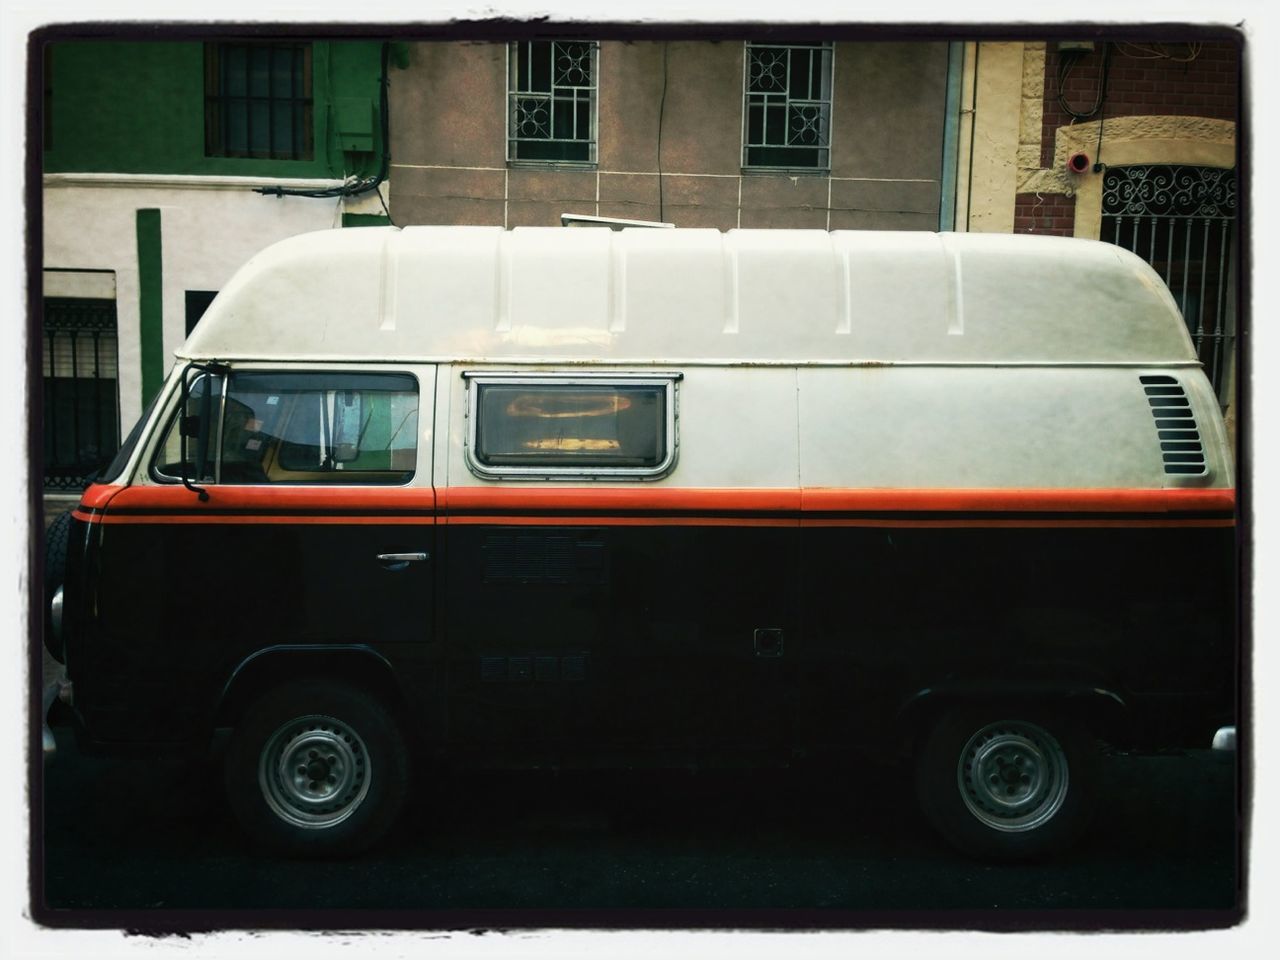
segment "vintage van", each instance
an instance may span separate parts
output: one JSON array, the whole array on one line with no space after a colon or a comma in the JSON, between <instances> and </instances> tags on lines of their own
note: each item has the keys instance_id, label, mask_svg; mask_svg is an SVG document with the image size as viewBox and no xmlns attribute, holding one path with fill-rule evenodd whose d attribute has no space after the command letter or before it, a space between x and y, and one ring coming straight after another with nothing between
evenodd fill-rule
<instances>
[{"instance_id":1,"label":"vintage van","mask_svg":"<svg viewBox=\"0 0 1280 960\"><path fill-rule=\"evenodd\" d=\"M1238 720L1234 473L1221 414L1174 301L1156 274L1133 254L1098 242L1016 236L798 231L414 227L340 230L290 239L259 254L226 286L181 351L168 383L72 516L58 639L82 745L202 750L219 728L232 728L224 772L232 808L254 838L295 853L357 852L381 837L412 788L447 790L437 777L409 777L410 761L492 764L773 764L856 748L914 764L915 794L932 824L965 852L1008 859L1053 850L1077 835L1091 806L1098 741L1135 747L1203 746Z\"/></svg>"}]
</instances>

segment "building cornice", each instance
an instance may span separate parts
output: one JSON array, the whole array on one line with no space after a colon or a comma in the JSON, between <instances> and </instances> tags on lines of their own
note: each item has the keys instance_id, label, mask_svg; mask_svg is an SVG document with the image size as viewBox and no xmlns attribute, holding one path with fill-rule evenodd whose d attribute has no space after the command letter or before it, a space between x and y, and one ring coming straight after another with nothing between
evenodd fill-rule
<instances>
[{"instance_id":1,"label":"building cornice","mask_svg":"<svg viewBox=\"0 0 1280 960\"><path fill-rule=\"evenodd\" d=\"M324 190L342 187L344 181L337 179L260 177L115 173L44 173L43 179L44 188L71 187L112 187L205 190L234 190L255 189L260 187L311 190Z\"/></svg>"}]
</instances>

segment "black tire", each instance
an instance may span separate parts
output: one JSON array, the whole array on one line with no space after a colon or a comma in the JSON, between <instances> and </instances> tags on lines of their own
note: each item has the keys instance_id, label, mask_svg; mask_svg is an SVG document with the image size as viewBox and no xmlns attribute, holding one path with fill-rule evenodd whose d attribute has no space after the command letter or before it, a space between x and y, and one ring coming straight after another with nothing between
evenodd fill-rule
<instances>
[{"instance_id":1,"label":"black tire","mask_svg":"<svg viewBox=\"0 0 1280 960\"><path fill-rule=\"evenodd\" d=\"M950 712L934 727L917 759L916 781L919 804L929 821L946 840L966 854L985 859L1010 861L1044 856L1064 849L1079 837L1091 814L1097 779L1097 748L1091 738L1072 720L1023 709L996 708L981 711L969 709Z\"/></svg>"},{"instance_id":2,"label":"black tire","mask_svg":"<svg viewBox=\"0 0 1280 960\"><path fill-rule=\"evenodd\" d=\"M61 640L54 635L54 624L51 603L56 592L64 584L67 562L71 511L66 511L57 517L47 528L44 563L43 639L46 651L59 663L64 662Z\"/></svg>"},{"instance_id":3,"label":"black tire","mask_svg":"<svg viewBox=\"0 0 1280 960\"><path fill-rule=\"evenodd\" d=\"M402 807L407 790L409 762L404 738L393 716L366 691L319 679L299 681L274 690L249 707L234 729L225 760L225 781L231 809L250 837L272 850L294 856L351 856L371 848L392 827Z\"/></svg>"},{"instance_id":4,"label":"black tire","mask_svg":"<svg viewBox=\"0 0 1280 960\"><path fill-rule=\"evenodd\" d=\"M46 606L56 591L65 581L71 511L66 511L57 517L49 526L46 531L44 574L44 587Z\"/></svg>"}]
</instances>

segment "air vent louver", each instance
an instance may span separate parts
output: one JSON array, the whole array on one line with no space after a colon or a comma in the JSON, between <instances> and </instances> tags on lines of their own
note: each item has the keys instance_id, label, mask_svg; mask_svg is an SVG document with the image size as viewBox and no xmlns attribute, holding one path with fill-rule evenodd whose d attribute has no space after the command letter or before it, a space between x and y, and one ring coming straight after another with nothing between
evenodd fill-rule
<instances>
[{"instance_id":1,"label":"air vent louver","mask_svg":"<svg viewBox=\"0 0 1280 960\"><path fill-rule=\"evenodd\" d=\"M1203 446L1191 405L1182 386L1174 377L1161 375L1140 376L1156 426L1165 473L1179 475L1203 475L1207 469Z\"/></svg>"}]
</instances>

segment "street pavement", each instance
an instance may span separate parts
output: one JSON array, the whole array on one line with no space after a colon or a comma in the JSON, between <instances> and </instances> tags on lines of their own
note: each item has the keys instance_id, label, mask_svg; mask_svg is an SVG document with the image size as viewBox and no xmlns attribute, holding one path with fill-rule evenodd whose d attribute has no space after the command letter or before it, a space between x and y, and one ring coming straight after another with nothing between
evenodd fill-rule
<instances>
[{"instance_id":1,"label":"street pavement","mask_svg":"<svg viewBox=\"0 0 1280 960\"><path fill-rule=\"evenodd\" d=\"M1157 756L1108 756L1102 764L1107 791L1088 839L1051 861L1006 866L966 860L933 836L916 812L908 770L859 764L838 771L820 767L764 773L570 772L460 773L418 768L414 801L386 843L361 859L309 862L261 856L238 831L223 802L218 759L92 758L79 755L68 729L58 729L59 753L46 769L42 786L43 842L37 849L32 901L36 920L53 925L198 929L284 925L322 928L717 927L1175 928L1230 925L1242 904L1235 756L1205 751Z\"/></svg>"}]
</instances>

